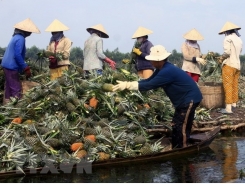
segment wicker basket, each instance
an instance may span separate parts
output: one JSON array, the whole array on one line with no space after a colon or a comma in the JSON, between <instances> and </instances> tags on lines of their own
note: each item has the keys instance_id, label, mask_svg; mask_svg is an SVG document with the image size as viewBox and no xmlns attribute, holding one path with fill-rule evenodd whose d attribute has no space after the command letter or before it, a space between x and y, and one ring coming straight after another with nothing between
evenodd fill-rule
<instances>
[{"instance_id":1,"label":"wicker basket","mask_svg":"<svg viewBox=\"0 0 245 184\"><path fill-rule=\"evenodd\" d=\"M199 88L203 96L203 100L201 101L200 106L204 107L208 109L215 108L220 108L224 106L225 105L224 100L224 92L222 83L208 82L204 82L206 83L199 83Z\"/></svg>"}]
</instances>

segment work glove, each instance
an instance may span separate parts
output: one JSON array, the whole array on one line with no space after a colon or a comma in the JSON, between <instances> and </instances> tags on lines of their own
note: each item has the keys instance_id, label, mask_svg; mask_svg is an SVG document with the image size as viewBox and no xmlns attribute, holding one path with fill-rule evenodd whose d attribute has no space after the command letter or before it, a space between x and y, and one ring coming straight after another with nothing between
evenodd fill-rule
<instances>
[{"instance_id":1,"label":"work glove","mask_svg":"<svg viewBox=\"0 0 245 184\"><path fill-rule=\"evenodd\" d=\"M204 65L206 65L207 61L206 60L202 58L196 57L196 61L201 64Z\"/></svg>"},{"instance_id":2,"label":"work glove","mask_svg":"<svg viewBox=\"0 0 245 184\"><path fill-rule=\"evenodd\" d=\"M128 59L124 59L123 58L122 63L127 64L131 63L130 62L130 60Z\"/></svg>"},{"instance_id":3,"label":"work glove","mask_svg":"<svg viewBox=\"0 0 245 184\"><path fill-rule=\"evenodd\" d=\"M106 57L104 60L105 62L109 64L109 65L114 71L116 64L113 60L112 60Z\"/></svg>"},{"instance_id":4,"label":"work glove","mask_svg":"<svg viewBox=\"0 0 245 184\"><path fill-rule=\"evenodd\" d=\"M136 48L133 48L133 52L138 55L141 55L142 51L141 53L140 49Z\"/></svg>"},{"instance_id":5,"label":"work glove","mask_svg":"<svg viewBox=\"0 0 245 184\"><path fill-rule=\"evenodd\" d=\"M49 62L52 63L56 63L57 61L55 57L53 56L49 56Z\"/></svg>"},{"instance_id":6,"label":"work glove","mask_svg":"<svg viewBox=\"0 0 245 184\"><path fill-rule=\"evenodd\" d=\"M31 77L31 71L29 66L27 66L24 70L24 72L27 80L28 79Z\"/></svg>"},{"instance_id":7,"label":"work glove","mask_svg":"<svg viewBox=\"0 0 245 184\"><path fill-rule=\"evenodd\" d=\"M131 82L123 81L117 81L118 84L113 86L112 89L114 91L122 91L126 89L131 90L138 90L138 82L136 81Z\"/></svg>"}]
</instances>

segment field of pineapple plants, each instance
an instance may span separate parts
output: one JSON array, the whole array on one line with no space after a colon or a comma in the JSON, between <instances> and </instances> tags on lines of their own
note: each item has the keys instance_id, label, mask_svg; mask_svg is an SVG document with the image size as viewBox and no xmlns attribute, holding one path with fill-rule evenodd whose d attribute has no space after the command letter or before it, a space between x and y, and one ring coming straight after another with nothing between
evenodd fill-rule
<instances>
[{"instance_id":1,"label":"field of pineapple plants","mask_svg":"<svg viewBox=\"0 0 245 184\"><path fill-rule=\"evenodd\" d=\"M78 163L82 159L87 159L95 161L117 158L135 157L139 155L146 155L170 149L170 143L164 147L160 145L161 139L151 143L151 137L153 137L156 129L162 135L169 136L171 129L170 123L174 110L172 105L162 89L153 90L145 92L133 91L112 92L111 87L117 80L128 81L139 80L138 76L133 72L126 70L131 64L121 64L116 70L112 70L106 65L103 75L98 77L93 75L85 76L81 67L77 65L72 64L67 72L64 73L63 77L53 81L49 80L49 70L44 60L42 68L39 62L27 61L32 70L32 75L31 81L36 82L38 85L25 92L20 100L12 98L9 103L0 107L0 172L11 170L44 166L44 161L47 156L52 155L52 159L53 164L57 164L69 162ZM212 109L206 109L200 106L197 110L196 119L194 125L197 130L201 128L209 128L212 126L231 122L232 118L222 115L217 116L213 120L212 113ZM212 55L208 55L208 63L203 70L203 80L207 81L211 80L220 81L220 67L214 60ZM240 91L240 107L244 107L244 88L245 80L241 76ZM3 89L4 82L3 69L0 70L1 89ZM3 90L1 92L1 101L3 98ZM21 76L24 82L25 77ZM213 123L203 123L213 121Z\"/></svg>"}]
</instances>

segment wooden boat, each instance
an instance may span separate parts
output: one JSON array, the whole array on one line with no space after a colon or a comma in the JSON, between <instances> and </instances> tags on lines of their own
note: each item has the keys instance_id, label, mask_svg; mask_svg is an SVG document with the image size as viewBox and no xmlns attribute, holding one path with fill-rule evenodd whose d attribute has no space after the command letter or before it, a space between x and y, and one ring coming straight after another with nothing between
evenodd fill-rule
<instances>
[{"instance_id":1,"label":"wooden boat","mask_svg":"<svg viewBox=\"0 0 245 184\"><path fill-rule=\"evenodd\" d=\"M167 159L175 157L182 156L185 154L189 154L197 152L204 149L208 147L218 134L220 130L220 127L215 127L214 129L207 132L201 133L199 133L191 135L191 139L193 144L187 147L183 148L173 149L166 151L150 155L143 155L135 157L121 158L110 159L105 161L96 161L92 163L92 167L106 166L113 165L117 165L127 163L146 162L150 161L157 160ZM16 176L20 176L24 174L19 171L13 170L14 171L0 172L0 178L5 177L12 176L10 177ZM32 170L26 169L24 171L26 175L42 174L44 174L40 172L44 169L42 168L36 168ZM79 165L72 165L74 166L69 165L70 169L78 169ZM64 173L62 169L58 168L56 168L60 173ZM66 169L69 170L69 168Z\"/></svg>"}]
</instances>

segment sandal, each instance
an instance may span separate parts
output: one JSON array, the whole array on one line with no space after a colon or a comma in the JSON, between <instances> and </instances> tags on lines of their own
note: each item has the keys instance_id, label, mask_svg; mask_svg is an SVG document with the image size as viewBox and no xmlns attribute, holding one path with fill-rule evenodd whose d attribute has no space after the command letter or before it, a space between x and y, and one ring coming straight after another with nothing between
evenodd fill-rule
<instances>
[{"instance_id":1,"label":"sandal","mask_svg":"<svg viewBox=\"0 0 245 184\"><path fill-rule=\"evenodd\" d=\"M220 109L222 110L218 111L219 113L226 114L232 114L234 112L229 112L225 109Z\"/></svg>"}]
</instances>

